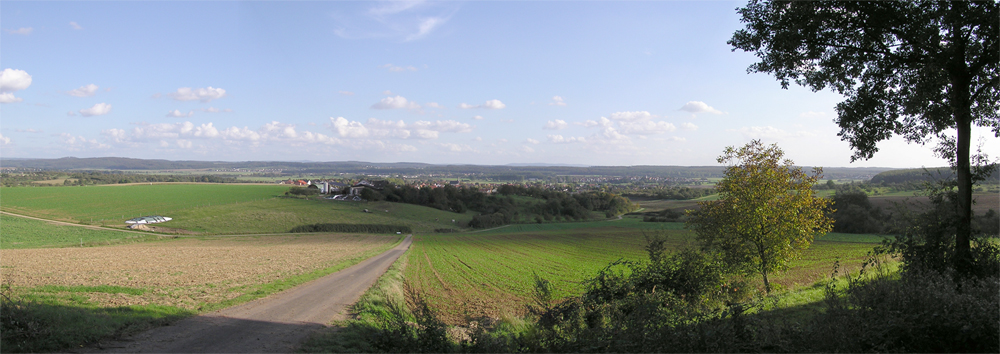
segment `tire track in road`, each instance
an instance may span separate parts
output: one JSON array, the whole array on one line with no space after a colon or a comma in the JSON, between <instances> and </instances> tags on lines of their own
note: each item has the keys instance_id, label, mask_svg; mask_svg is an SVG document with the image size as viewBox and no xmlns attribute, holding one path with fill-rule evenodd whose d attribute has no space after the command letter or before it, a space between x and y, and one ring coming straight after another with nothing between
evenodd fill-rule
<instances>
[{"instance_id":1,"label":"tire track in road","mask_svg":"<svg viewBox=\"0 0 1000 354\"><path fill-rule=\"evenodd\" d=\"M408 235L401 243L392 249L338 272L270 296L240 305L179 321L168 326L153 329L119 341L102 342L86 352L207 353L233 353L294 352L307 336L338 317L365 292L412 243L412 235Z\"/></svg>"}]
</instances>

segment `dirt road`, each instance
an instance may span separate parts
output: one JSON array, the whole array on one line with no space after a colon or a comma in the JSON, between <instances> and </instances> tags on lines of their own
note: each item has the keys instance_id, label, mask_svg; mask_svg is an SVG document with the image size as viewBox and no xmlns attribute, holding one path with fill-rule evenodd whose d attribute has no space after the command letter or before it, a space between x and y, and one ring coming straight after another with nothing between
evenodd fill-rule
<instances>
[{"instance_id":1,"label":"dirt road","mask_svg":"<svg viewBox=\"0 0 1000 354\"><path fill-rule=\"evenodd\" d=\"M169 326L161 327L118 341L102 343L88 351L97 352L125 352L190 353L194 352L233 353L292 352L312 332L323 327L339 316L362 295L411 244L413 235L408 235L401 243L392 249L341 271L271 296L241 305L179 321Z\"/></svg>"}]
</instances>

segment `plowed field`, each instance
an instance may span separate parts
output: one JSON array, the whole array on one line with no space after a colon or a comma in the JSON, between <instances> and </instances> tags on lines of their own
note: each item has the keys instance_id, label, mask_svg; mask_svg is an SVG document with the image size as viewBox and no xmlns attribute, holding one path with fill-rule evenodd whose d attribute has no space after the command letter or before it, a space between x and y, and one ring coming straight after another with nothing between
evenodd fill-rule
<instances>
[{"instance_id":1,"label":"plowed field","mask_svg":"<svg viewBox=\"0 0 1000 354\"><path fill-rule=\"evenodd\" d=\"M202 239L191 239L102 247L31 249L0 249L0 256L3 260L2 282L24 291L89 297L90 302L104 306L157 304L197 310L206 304L216 304L258 291L267 284L344 265L347 261L368 257L386 250L401 238L395 236L349 235L296 235L290 236L234 237Z\"/></svg>"}]
</instances>

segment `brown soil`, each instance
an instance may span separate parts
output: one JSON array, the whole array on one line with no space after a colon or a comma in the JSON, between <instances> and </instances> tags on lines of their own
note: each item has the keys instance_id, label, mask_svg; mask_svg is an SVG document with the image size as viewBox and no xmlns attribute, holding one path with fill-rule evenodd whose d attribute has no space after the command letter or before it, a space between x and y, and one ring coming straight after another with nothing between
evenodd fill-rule
<instances>
[{"instance_id":1,"label":"brown soil","mask_svg":"<svg viewBox=\"0 0 1000 354\"><path fill-rule=\"evenodd\" d=\"M113 285L147 290L143 295L127 297L88 292L91 301L104 306L116 306L132 304L159 304L197 310L200 303L214 303L231 299L258 285L326 268L397 240L399 238L367 235L310 235L297 235L248 237L223 237L208 239L182 239L170 241L103 247L77 248L0 250L4 266L2 283L22 288L31 288L45 285L84 286Z\"/></svg>"}]
</instances>

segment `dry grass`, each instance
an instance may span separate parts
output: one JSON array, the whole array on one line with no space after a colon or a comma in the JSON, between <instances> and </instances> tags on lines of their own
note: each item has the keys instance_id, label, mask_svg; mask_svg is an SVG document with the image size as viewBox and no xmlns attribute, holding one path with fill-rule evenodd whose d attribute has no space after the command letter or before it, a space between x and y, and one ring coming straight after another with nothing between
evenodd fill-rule
<instances>
[{"instance_id":1,"label":"dry grass","mask_svg":"<svg viewBox=\"0 0 1000 354\"><path fill-rule=\"evenodd\" d=\"M240 237L193 239L103 247L43 249L13 249L0 251L3 262L2 283L27 291L71 292L84 294L94 303L107 306L158 304L196 310L205 304L217 303L235 298L264 284L330 267L373 250L387 248L399 239L393 236L352 235L297 235L293 236ZM79 287L109 287L136 289L130 292L110 291L80 291Z\"/></svg>"}]
</instances>

